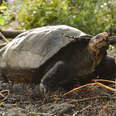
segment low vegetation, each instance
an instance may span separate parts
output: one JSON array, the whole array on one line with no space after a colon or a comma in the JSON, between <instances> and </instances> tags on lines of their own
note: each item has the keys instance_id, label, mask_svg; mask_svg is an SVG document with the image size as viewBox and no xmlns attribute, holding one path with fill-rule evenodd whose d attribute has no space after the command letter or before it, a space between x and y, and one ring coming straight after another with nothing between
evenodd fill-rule
<instances>
[{"instance_id":1,"label":"low vegetation","mask_svg":"<svg viewBox=\"0 0 116 116\"><path fill-rule=\"evenodd\" d=\"M31 0L31 4L29 0L20 0L20 2L16 3L13 5L6 5L4 2L1 7L0 5L0 11L2 12L0 15L0 23L1 25L5 25L14 21L18 21L19 22L18 29L29 29L42 26L49 25L64 24L72 26L78 28L83 31L90 34L94 34L105 31L110 31L110 30L115 28L116 22L115 18L116 18L115 14L116 10L115 4L116 6L116 1L114 0L101 0L103 1L97 0L88 0L84 1L80 0L76 1L72 0ZM16 6L21 6L16 8Z\"/></svg>"}]
</instances>

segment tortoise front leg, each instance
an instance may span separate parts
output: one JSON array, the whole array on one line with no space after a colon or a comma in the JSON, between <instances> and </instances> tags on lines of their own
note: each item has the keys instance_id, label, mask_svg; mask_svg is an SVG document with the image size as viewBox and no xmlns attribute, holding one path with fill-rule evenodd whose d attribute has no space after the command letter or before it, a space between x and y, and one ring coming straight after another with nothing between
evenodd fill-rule
<instances>
[{"instance_id":1,"label":"tortoise front leg","mask_svg":"<svg viewBox=\"0 0 116 116\"><path fill-rule=\"evenodd\" d=\"M58 87L63 84L70 80L70 71L67 65L62 61L57 61L59 62L55 62L57 63L45 74L40 83L40 91L45 94L46 93L52 90L56 89L56 87Z\"/></svg>"},{"instance_id":2,"label":"tortoise front leg","mask_svg":"<svg viewBox=\"0 0 116 116\"><path fill-rule=\"evenodd\" d=\"M102 78L104 77L106 79L112 79L116 78L116 66L115 59L109 56L105 56L102 61L100 65L96 68L96 72L95 70L96 75L100 75L98 76Z\"/></svg>"}]
</instances>

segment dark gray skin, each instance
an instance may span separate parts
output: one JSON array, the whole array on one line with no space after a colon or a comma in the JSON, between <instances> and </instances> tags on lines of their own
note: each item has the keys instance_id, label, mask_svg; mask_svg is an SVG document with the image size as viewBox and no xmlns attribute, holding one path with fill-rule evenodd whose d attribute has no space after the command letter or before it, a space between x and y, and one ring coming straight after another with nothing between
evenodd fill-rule
<instances>
[{"instance_id":1,"label":"dark gray skin","mask_svg":"<svg viewBox=\"0 0 116 116\"><path fill-rule=\"evenodd\" d=\"M68 83L72 83L75 80L80 81L81 79L84 80L88 79L87 76L88 75L94 72L96 72L96 74L99 74L103 72L104 68L99 69L104 66L106 70L110 69L105 67L110 67L112 67L109 65L115 65L114 59L107 57L106 50L108 49L109 43L108 34L105 32L99 34L89 39L86 39L86 34L82 33L78 30L67 26L51 26L49 27L45 27L27 32L24 33L20 35L12 42L7 45L0 53L2 57L1 58L0 67L3 77L4 75L7 79L12 81L16 83L31 83L40 84L40 91L44 94L53 90ZM76 34L79 38L77 39L73 39L66 36L74 35ZM81 37L83 38L81 41ZM85 40L84 38L85 35Z\"/></svg>"},{"instance_id":2,"label":"dark gray skin","mask_svg":"<svg viewBox=\"0 0 116 116\"><path fill-rule=\"evenodd\" d=\"M98 64L98 66L95 72L96 72L96 75L100 75L104 74L104 76L108 74L106 73L109 72L110 74L115 72L114 71L114 70L115 69L110 67L115 66L115 64L114 59L110 57L105 55L106 54L106 50L108 47L108 40L105 36L103 40L103 33L101 34L99 34L90 41L90 46L87 46L86 45L86 43L82 42L84 43L75 42L70 45L65 49L64 47L64 50L60 51L59 55L57 56L58 59L54 64L47 72L43 77L40 83L40 89L42 93L45 93L55 88L71 81L75 78L78 78L78 81L80 77L83 78L84 78L83 74L87 75L94 71L97 64ZM102 40L97 42L96 41L97 39ZM99 62L102 60L102 64L101 62L99 66ZM93 52L93 47L96 50L94 51ZM86 49L83 47L86 46ZM96 56L96 57L94 56L95 54ZM83 48L85 49L81 49ZM85 56L86 54L86 58ZM114 69L112 70L110 69ZM106 70L107 72L105 72ZM59 56L59 59L58 57ZM103 58L103 61L102 59ZM54 59L53 60L54 62ZM79 61L81 62L78 62Z\"/></svg>"},{"instance_id":3,"label":"dark gray skin","mask_svg":"<svg viewBox=\"0 0 116 116\"><path fill-rule=\"evenodd\" d=\"M115 59L113 57L109 56L105 56L102 60L102 63L101 61L100 65L97 66L95 71L94 74L96 76L98 76L102 78L109 79L110 79L110 80L115 78L116 76L116 68Z\"/></svg>"}]
</instances>

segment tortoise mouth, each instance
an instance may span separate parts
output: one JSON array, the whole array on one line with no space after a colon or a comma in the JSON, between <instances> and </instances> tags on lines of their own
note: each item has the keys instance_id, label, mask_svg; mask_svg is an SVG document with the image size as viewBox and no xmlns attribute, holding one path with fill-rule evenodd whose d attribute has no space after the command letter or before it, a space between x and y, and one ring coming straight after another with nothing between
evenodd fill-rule
<instances>
[{"instance_id":1,"label":"tortoise mouth","mask_svg":"<svg viewBox=\"0 0 116 116\"><path fill-rule=\"evenodd\" d=\"M108 40L96 41L98 40L94 40L90 42L89 45L90 48L95 51L99 49L99 50L104 49L104 50L108 49L109 43L109 41Z\"/></svg>"},{"instance_id":2,"label":"tortoise mouth","mask_svg":"<svg viewBox=\"0 0 116 116\"><path fill-rule=\"evenodd\" d=\"M93 52L100 51L104 51L105 52L108 48L109 44L109 40L108 35L106 32L102 32L104 33L101 33L95 36L91 39L89 43L89 47L92 53Z\"/></svg>"},{"instance_id":3,"label":"tortoise mouth","mask_svg":"<svg viewBox=\"0 0 116 116\"><path fill-rule=\"evenodd\" d=\"M108 48L109 44L109 40L108 35L106 32L102 32L104 33L101 33L92 38L92 39L91 43L93 43L93 47L97 48L95 49Z\"/></svg>"},{"instance_id":4,"label":"tortoise mouth","mask_svg":"<svg viewBox=\"0 0 116 116\"><path fill-rule=\"evenodd\" d=\"M109 41L107 40L103 40L97 43L95 43L95 48L97 49L106 48L107 49L109 45Z\"/></svg>"}]
</instances>

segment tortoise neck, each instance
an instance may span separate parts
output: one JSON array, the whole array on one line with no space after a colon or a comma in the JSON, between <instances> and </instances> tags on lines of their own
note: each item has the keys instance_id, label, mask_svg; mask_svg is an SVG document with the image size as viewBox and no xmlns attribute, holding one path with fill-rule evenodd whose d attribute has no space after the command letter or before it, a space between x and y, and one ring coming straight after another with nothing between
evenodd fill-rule
<instances>
[{"instance_id":1,"label":"tortoise neck","mask_svg":"<svg viewBox=\"0 0 116 116\"><path fill-rule=\"evenodd\" d=\"M106 50L103 50L103 51L100 49L98 49L93 46L89 45L88 47L88 51L94 62L95 67L96 66L99 65L103 57L106 53Z\"/></svg>"}]
</instances>

